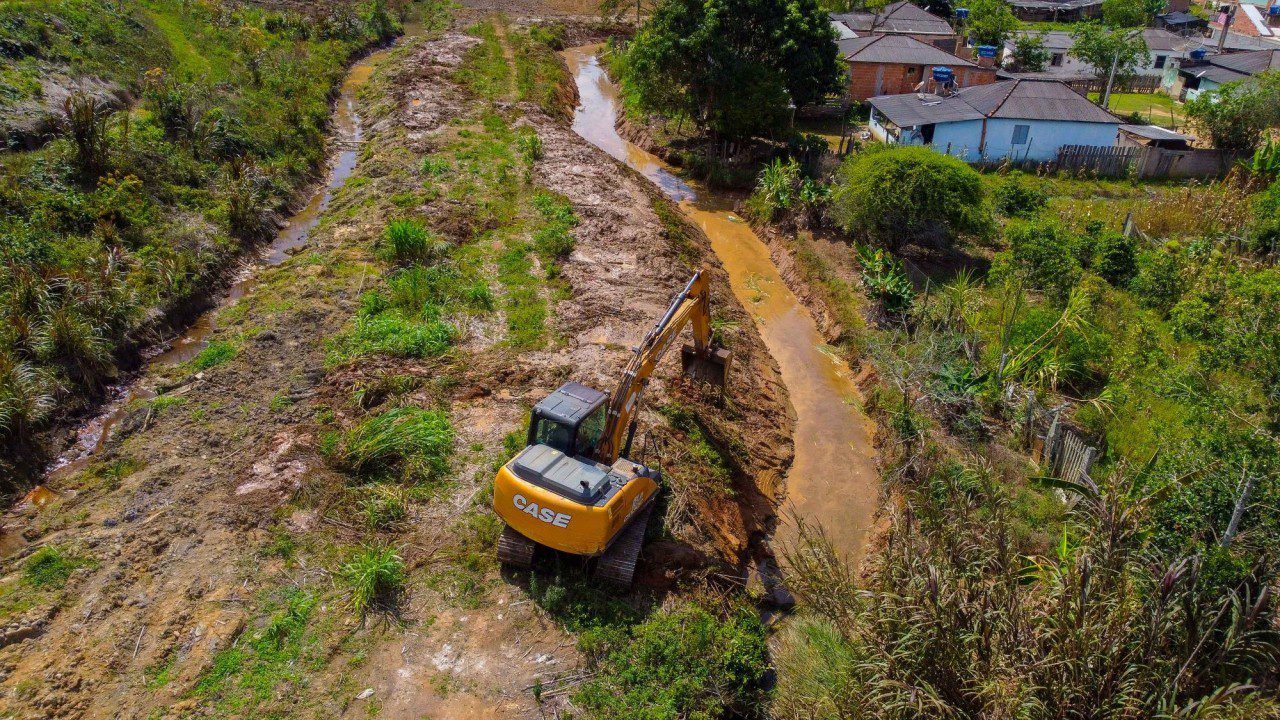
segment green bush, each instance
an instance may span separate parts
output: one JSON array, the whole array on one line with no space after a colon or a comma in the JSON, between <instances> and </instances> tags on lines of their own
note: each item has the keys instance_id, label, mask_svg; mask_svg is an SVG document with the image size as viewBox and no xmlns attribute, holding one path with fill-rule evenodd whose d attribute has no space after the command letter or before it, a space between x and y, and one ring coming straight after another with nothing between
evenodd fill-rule
<instances>
[{"instance_id":1,"label":"green bush","mask_svg":"<svg viewBox=\"0 0 1280 720\"><path fill-rule=\"evenodd\" d=\"M1082 268L1074 250L1078 240L1059 224L1052 222L1015 223L1006 229L1006 236L1010 247L1008 255L1014 265L1032 287L1042 290L1053 301L1063 303L1081 276Z\"/></svg>"},{"instance_id":2,"label":"green bush","mask_svg":"<svg viewBox=\"0 0 1280 720\"><path fill-rule=\"evenodd\" d=\"M846 231L894 249L908 243L940 245L949 244L960 234L986 236L991 230L991 220L980 175L961 160L920 147L898 147L858 153L850 156L840 167L832 196L830 214Z\"/></svg>"},{"instance_id":3,"label":"green bush","mask_svg":"<svg viewBox=\"0 0 1280 720\"><path fill-rule=\"evenodd\" d=\"M993 205L997 212L1007 217L1027 217L1035 214L1048 205L1049 196L1044 183L1036 181L1028 181L1021 172L1014 171L1008 174L996 188L992 196Z\"/></svg>"},{"instance_id":4,"label":"green bush","mask_svg":"<svg viewBox=\"0 0 1280 720\"><path fill-rule=\"evenodd\" d=\"M1167 313L1178 301L1185 291L1186 283L1182 276L1183 268L1180 245L1172 241L1162 248L1144 251L1138 254L1136 262L1136 273L1130 285L1132 291L1145 306Z\"/></svg>"},{"instance_id":5,"label":"green bush","mask_svg":"<svg viewBox=\"0 0 1280 720\"><path fill-rule=\"evenodd\" d=\"M573 696L574 703L588 711L590 717L621 720L673 718L728 718L755 711L763 699L761 683L769 666L765 632L754 611L739 608L722 618L697 605L687 604L672 610L662 610L636 626L594 629L583 634L580 643L595 674Z\"/></svg>"},{"instance_id":6,"label":"green bush","mask_svg":"<svg viewBox=\"0 0 1280 720\"><path fill-rule=\"evenodd\" d=\"M439 479L447 473L453 448L454 432L448 417L444 412L411 407L401 407L386 411L363 421L343 434L332 453L334 459L341 468L359 477L384 477L416 482Z\"/></svg>"},{"instance_id":7,"label":"green bush","mask_svg":"<svg viewBox=\"0 0 1280 720\"><path fill-rule=\"evenodd\" d=\"M1092 270L1116 287L1126 287L1136 272L1137 242L1121 233L1113 231L1105 231L1098 234L1093 243Z\"/></svg>"},{"instance_id":8,"label":"green bush","mask_svg":"<svg viewBox=\"0 0 1280 720\"><path fill-rule=\"evenodd\" d=\"M864 288L868 297L880 303L887 313L902 313L909 309L915 297L914 288L906 274L901 261L882 249L859 246L857 250L857 258L862 271Z\"/></svg>"}]
</instances>

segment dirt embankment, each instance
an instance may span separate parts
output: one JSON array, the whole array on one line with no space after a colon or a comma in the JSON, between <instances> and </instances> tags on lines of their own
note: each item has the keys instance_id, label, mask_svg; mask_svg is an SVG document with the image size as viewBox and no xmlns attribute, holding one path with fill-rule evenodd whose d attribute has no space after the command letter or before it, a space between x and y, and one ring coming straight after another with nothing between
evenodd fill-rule
<instances>
[{"instance_id":1,"label":"dirt embankment","mask_svg":"<svg viewBox=\"0 0 1280 720\"><path fill-rule=\"evenodd\" d=\"M573 640L519 583L501 577L468 523L487 524L484 492L507 435L522 428L530 404L569 377L609 389L635 345L697 265L713 272L716 311L735 358L728 398L720 405L677 381L678 360L670 359L649 391L649 406L692 406L697 428L679 428L648 412L645 429L673 453L667 468L676 501L668 503L668 538L647 548L648 581L667 584L700 572L741 568L769 528L790 454L791 414L776 369L697 230L669 212L647 184L530 104L491 103L467 94L452 78L475 38L451 31L441 37L405 48L385 65L365 104L375 121L354 178L338 195L303 253L264 274L251 293L221 314L217 338L235 348L233 359L205 370L171 369L144 381L171 389L131 434L121 434L92 470L53 483L62 497L29 519L25 546L5 557L0 596L12 628L0 653L0 713L22 718L81 717L253 716L279 710L327 717L360 716L377 709L383 717L527 717L538 712L529 687L567 674L579 663ZM578 217L575 252L562 264L566 292L551 299L551 345L521 352L501 343L501 322L477 320L455 354L424 362L372 359L335 371L326 368L326 342L349 322L361 293L380 272L368 250L390 214L400 212L387 198L421 185L420 154L437 146L442 136L494 109L536 129L545 151L533 170L537 182L569 198ZM347 481L325 462L317 417L332 414L347 422L383 378L409 376L417 387L397 402L447 408L458 435L452 481L445 493L415 504L394 541L410 570L409 585L396 622L361 626L333 582L347 547L364 536L344 494ZM36 546L56 546L77 565L60 590L35 592L23 584L27 558ZM701 457L689 453L695 435L704 438L728 465L730 488L692 482ZM412 209L446 234L469 226L446 197ZM312 594L317 604L281 614L279 598L298 589ZM262 641L300 613L302 626L266 651ZM298 656L273 666L292 647Z\"/></svg>"}]
</instances>

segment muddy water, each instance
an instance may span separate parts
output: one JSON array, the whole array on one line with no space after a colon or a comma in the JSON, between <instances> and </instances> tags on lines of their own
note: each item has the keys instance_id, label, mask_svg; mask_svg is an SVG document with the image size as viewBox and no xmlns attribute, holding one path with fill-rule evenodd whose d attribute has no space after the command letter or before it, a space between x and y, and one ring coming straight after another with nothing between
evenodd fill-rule
<instances>
[{"instance_id":1,"label":"muddy water","mask_svg":"<svg viewBox=\"0 0 1280 720\"><path fill-rule=\"evenodd\" d=\"M767 248L746 223L732 211L732 200L679 177L670 166L619 136L614 124L620 105L615 88L595 57L596 47L570 49L563 53L576 80L581 102L575 113L573 128L581 136L652 181L704 230L729 277L734 294L753 316L769 352L777 362L797 416L794 463L787 477L788 509L804 519L822 524L832 541L852 560L858 560L877 505L879 484L867 418L859 411L858 392L849 369L825 344L810 313L783 282ZM782 541L794 540L795 527L787 514L778 534Z\"/></svg>"},{"instance_id":2,"label":"muddy water","mask_svg":"<svg viewBox=\"0 0 1280 720\"><path fill-rule=\"evenodd\" d=\"M341 87L331 120L331 146L334 150L325 182L317 187L304 207L290 218L253 262L241 270L214 307L197 317L179 337L147 360L148 367L177 365L195 358L208 344L208 339L217 328L216 318L219 310L235 303L255 286L259 272L265 267L281 264L306 242L328 207L336 190L340 188L355 169L358 147L363 138L362 121L356 111L356 97L359 90L369 79L377 62L387 51L383 50L369 56L352 66ZM51 466L50 472L68 473L79 469L104 445L113 427L127 415L132 404L155 397L156 391L138 379L115 389L112 398L98 415L77 430L75 441Z\"/></svg>"}]
</instances>

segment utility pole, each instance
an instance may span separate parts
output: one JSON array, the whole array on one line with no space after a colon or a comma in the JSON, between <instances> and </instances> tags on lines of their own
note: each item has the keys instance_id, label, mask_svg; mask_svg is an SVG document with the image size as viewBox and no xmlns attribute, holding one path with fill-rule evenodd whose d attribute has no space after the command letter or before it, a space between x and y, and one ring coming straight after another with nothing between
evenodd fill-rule
<instances>
[{"instance_id":1,"label":"utility pole","mask_svg":"<svg viewBox=\"0 0 1280 720\"><path fill-rule=\"evenodd\" d=\"M1217 50L1218 55L1222 53L1234 18L1239 5L1229 5L1227 10L1219 40Z\"/></svg>"},{"instance_id":2,"label":"utility pole","mask_svg":"<svg viewBox=\"0 0 1280 720\"><path fill-rule=\"evenodd\" d=\"M1109 109L1109 100L1111 95L1113 83L1117 68L1119 54L1119 50L1117 49L1110 67L1107 83L1102 98L1102 105L1104 109Z\"/></svg>"}]
</instances>

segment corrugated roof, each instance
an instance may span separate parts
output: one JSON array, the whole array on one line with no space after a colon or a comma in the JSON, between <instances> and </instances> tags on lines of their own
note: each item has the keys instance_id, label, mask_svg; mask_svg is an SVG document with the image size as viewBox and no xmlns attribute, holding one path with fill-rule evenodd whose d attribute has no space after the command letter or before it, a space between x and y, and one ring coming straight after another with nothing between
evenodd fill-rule
<instances>
[{"instance_id":1,"label":"corrugated roof","mask_svg":"<svg viewBox=\"0 0 1280 720\"><path fill-rule=\"evenodd\" d=\"M1119 124L1119 119L1060 82L1048 80L1016 79L966 88L951 97L910 94L872 97L869 102L892 122L902 127L933 123L986 118L1085 122Z\"/></svg>"},{"instance_id":2,"label":"corrugated roof","mask_svg":"<svg viewBox=\"0 0 1280 720\"><path fill-rule=\"evenodd\" d=\"M1102 5L1102 0L1009 0L1009 4L1015 7L1029 9L1057 10L1062 11L1085 8Z\"/></svg>"},{"instance_id":3,"label":"corrugated roof","mask_svg":"<svg viewBox=\"0 0 1280 720\"><path fill-rule=\"evenodd\" d=\"M954 31L946 20L904 0L886 6L877 13L858 11L843 13L831 13L829 17L833 20L844 24L854 31L869 32L952 35Z\"/></svg>"},{"instance_id":4,"label":"corrugated roof","mask_svg":"<svg viewBox=\"0 0 1280 720\"><path fill-rule=\"evenodd\" d=\"M1187 141L1193 140L1192 137L1174 132L1165 128L1153 125L1142 125L1126 124L1120 126L1120 130L1148 139L1160 141L1178 140Z\"/></svg>"},{"instance_id":5,"label":"corrugated roof","mask_svg":"<svg viewBox=\"0 0 1280 720\"><path fill-rule=\"evenodd\" d=\"M1228 53L1209 56L1201 63L1187 63L1183 65L1182 71L1195 77L1207 79L1219 84L1244 80L1263 71L1280 68L1280 50L1255 50L1251 51Z\"/></svg>"},{"instance_id":6,"label":"corrugated roof","mask_svg":"<svg viewBox=\"0 0 1280 720\"><path fill-rule=\"evenodd\" d=\"M896 35L877 35L869 37L838 40L837 47L842 57L853 62L886 63L898 63L914 65L977 67L975 63L964 59L908 36Z\"/></svg>"},{"instance_id":7,"label":"corrugated roof","mask_svg":"<svg viewBox=\"0 0 1280 720\"><path fill-rule=\"evenodd\" d=\"M1149 49L1155 51L1168 51L1172 50L1187 51L1203 46L1203 42L1198 38L1194 39L1182 37L1163 29L1148 28L1141 31ZM1074 39L1068 31L1049 31L1041 33L1032 31L1018 31L1017 36L1034 35L1041 34L1046 48L1065 51L1071 49L1074 45ZM1014 37L1005 42L1007 47L1013 47Z\"/></svg>"}]
</instances>

